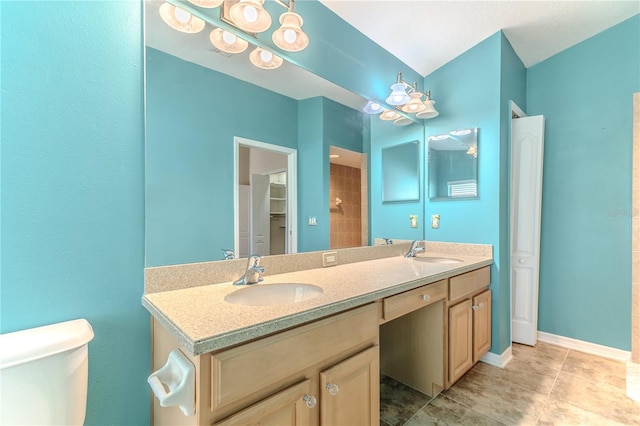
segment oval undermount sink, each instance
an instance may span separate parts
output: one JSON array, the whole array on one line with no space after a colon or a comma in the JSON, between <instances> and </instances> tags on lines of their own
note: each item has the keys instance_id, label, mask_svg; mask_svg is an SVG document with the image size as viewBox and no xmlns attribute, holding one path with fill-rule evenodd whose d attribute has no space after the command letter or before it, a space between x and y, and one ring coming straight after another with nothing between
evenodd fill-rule
<instances>
[{"instance_id":1,"label":"oval undermount sink","mask_svg":"<svg viewBox=\"0 0 640 426\"><path fill-rule=\"evenodd\" d=\"M426 256L415 256L413 259L424 262L432 263L447 264L462 263L463 261L459 259L453 258L444 257Z\"/></svg>"},{"instance_id":2,"label":"oval undermount sink","mask_svg":"<svg viewBox=\"0 0 640 426\"><path fill-rule=\"evenodd\" d=\"M278 283L276 284L257 284L249 287L241 288L227 295L224 300L229 303L248 306L265 306L297 303L315 298L323 292L322 288L314 285L301 283Z\"/></svg>"}]
</instances>

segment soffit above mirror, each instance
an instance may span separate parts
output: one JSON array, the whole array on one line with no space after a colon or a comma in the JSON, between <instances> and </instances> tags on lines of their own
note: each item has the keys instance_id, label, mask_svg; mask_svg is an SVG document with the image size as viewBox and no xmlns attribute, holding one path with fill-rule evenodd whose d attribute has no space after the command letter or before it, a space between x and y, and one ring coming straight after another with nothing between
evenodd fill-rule
<instances>
[{"instance_id":1,"label":"soffit above mirror","mask_svg":"<svg viewBox=\"0 0 640 426\"><path fill-rule=\"evenodd\" d=\"M159 50L186 61L208 68L297 100L301 100L321 96L360 111L367 102L361 97L300 67L285 61L279 69L265 71L255 68L249 61L250 48L244 52L232 55L220 51L211 44L209 36L214 27L210 25L206 25L205 29L195 34L182 33L171 28L161 20L159 9L164 1L145 1L145 42L147 46Z\"/></svg>"}]
</instances>

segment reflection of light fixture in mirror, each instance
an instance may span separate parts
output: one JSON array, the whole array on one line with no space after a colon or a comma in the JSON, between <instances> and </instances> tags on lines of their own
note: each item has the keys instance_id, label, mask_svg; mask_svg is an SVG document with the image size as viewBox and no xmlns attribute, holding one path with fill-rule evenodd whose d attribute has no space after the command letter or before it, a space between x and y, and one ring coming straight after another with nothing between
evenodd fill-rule
<instances>
[{"instance_id":1,"label":"reflection of light fixture in mirror","mask_svg":"<svg viewBox=\"0 0 640 426\"><path fill-rule=\"evenodd\" d=\"M397 78L397 82L390 87L392 91L390 95L387 97L386 102L390 105L403 105L410 100L410 96L407 94L406 89L407 85L403 82L402 77L402 73L398 73Z\"/></svg>"},{"instance_id":2,"label":"reflection of light fixture in mirror","mask_svg":"<svg viewBox=\"0 0 640 426\"><path fill-rule=\"evenodd\" d=\"M410 101L403 105L401 109L407 113L417 113L423 111L428 107L421 101L422 93L415 91L410 94Z\"/></svg>"},{"instance_id":3,"label":"reflection of light fixture in mirror","mask_svg":"<svg viewBox=\"0 0 640 426\"><path fill-rule=\"evenodd\" d=\"M219 28L217 28L210 32L210 40L213 45L218 49L224 52L233 54L240 53L246 50L248 46L248 42L227 31L223 30Z\"/></svg>"},{"instance_id":4,"label":"reflection of light fixture in mirror","mask_svg":"<svg viewBox=\"0 0 640 426\"><path fill-rule=\"evenodd\" d=\"M466 153L466 154L471 155L473 155L474 158L477 158L477 148L474 146L470 146Z\"/></svg>"},{"instance_id":5,"label":"reflection of light fixture in mirror","mask_svg":"<svg viewBox=\"0 0 640 426\"><path fill-rule=\"evenodd\" d=\"M439 115L439 112L434 108L435 101L430 99L430 93L428 90L426 93L426 98L423 104L425 105L425 109L417 114L416 113L416 117L420 119L428 119L433 118Z\"/></svg>"},{"instance_id":6,"label":"reflection of light fixture in mirror","mask_svg":"<svg viewBox=\"0 0 640 426\"><path fill-rule=\"evenodd\" d=\"M224 1L225 0L187 0L191 3L197 6L204 8L215 8L221 5Z\"/></svg>"},{"instance_id":7,"label":"reflection of light fixture in mirror","mask_svg":"<svg viewBox=\"0 0 640 426\"><path fill-rule=\"evenodd\" d=\"M265 31L271 26L271 18L269 14L262 5L265 0L241 0L230 7L230 18L237 27L244 31L258 33Z\"/></svg>"},{"instance_id":8,"label":"reflection of light fixture in mirror","mask_svg":"<svg viewBox=\"0 0 640 426\"><path fill-rule=\"evenodd\" d=\"M159 12L161 17L165 23L174 29L186 33L198 33L204 28L205 24L203 20L180 8L165 2L160 7Z\"/></svg>"},{"instance_id":9,"label":"reflection of light fixture in mirror","mask_svg":"<svg viewBox=\"0 0 640 426\"><path fill-rule=\"evenodd\" d=\"M329 157L331 159L339 158L341 156L338 154L330 154Z\"/></svg>"},{"instance_id":10,"label":"reflection of light fixture in mirror","mask_svg":"<svg viewBox=\"0 0 640 426\"><path fill-rule=\"evenodd\" d=\"M401 117L394 120L394 125L399 126L406 126L411 124L414 122L410 119L405 117Z\"/></svg>"},{"instance_id":11,"label":"reflection of light fixture in mirror","mask_svg":"<svg viewBox=\"0 0 640 426\"><path fill-rule=\"evenodd\" d=\"M429 140L442 140L449 139L449 136L446 134L440 134L442 135L438 135L429 137Z\"/></svg>"},{"instance_id":12,"label":"reflection of light fixture in mirror","mask_svg":"<svg viewBox=\"0 0 640 426\"><path fill-rule=\"evenodd\" d=\"M466 129L464 130L460 130L448 132L452 135L455 136L462 136L467 135L471 133L471 129Z\"/></svg>"},{"instance_id":13,"label":"reflection of light fixture in mirror","mask_svg":"<svg viewBox=\"0 0 640 426\"><path fill-rule=\"evenodd\" d=\"M258 47L250 53L250 59L253 64L258 67L264 69L268 69L268 70L277 68L281 66L283 62L283 59L275 55L271 52Z\"/></svg>"},{"instance_id":14,"label":"reflection of light fixture in mirror","mask_svg":"<svg viewBox=\"0 0 640 426\"><path fill-rule=\"evenodd\" d=\"M368 114L378 114L383 110L382 106L378 103L369 100L363 109L363 113L364 112Z\"/></svg>"},{"instance_id":15,"label":"reflection of light fixture in mirror","mask_svg":"<svg viewBox=\"0 0 640 426\"><path fill-rule=\"evenodd\" d=\"M380 119L387 121L395 120L401 117L398 113L392 110L386 110L380 114Z\"/></svg>"},{"instance_id":16,"label":"reflection of light fixture in mirror","mask_svg":"<svg viewBox=\"0 0 640 426\"><path fill-rule=\"evenodd\" d=\"M289 6L289 10L280 16L279 20L282 26L274 32L272 36L272 39L276 46L286 51L296 52L305 49L309 43L309 38L302 30L303 20L301 16L294 12L294 0L290 0Z\"/></svg>"}]
</instances>

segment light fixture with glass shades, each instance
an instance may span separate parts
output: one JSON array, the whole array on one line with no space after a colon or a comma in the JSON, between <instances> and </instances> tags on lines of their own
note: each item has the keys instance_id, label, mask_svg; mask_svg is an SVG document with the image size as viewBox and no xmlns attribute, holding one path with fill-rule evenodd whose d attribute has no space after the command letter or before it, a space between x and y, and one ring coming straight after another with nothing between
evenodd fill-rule
<instances>
[{"instance_id":1,"label":"light fixture with glass shades","mask_svg":"<svg viewBox=\"0 0 640 426\"><path fill-rule=\"evenodd\" d=\"M386 98L386 103L390 105L397 106L403 105L411 100L410 96L409 96L406 91L407 84L402 80L402 73L398 73L397 82L391 86L392 93Z\"/></svg>"},{"instance_id":2,"label":"light fixture with glass shades","mask_svg":"<svg viewBox=\"0 0 640 426\"><path fill-rule=\"evenodd\" d=\"M302 30L303 20L301 16L294 12L295 5L294 0L290 1L288 11L281 15L279 19L281 27L274 32L272 36L272 39L276 46L285 51L296 52L303 50L309 45L309 38Z\"/></svg>"},{"instance_id":3,"label":"light fixture with glass shades","mask_svg":"<svg viewBox=\"0 0 640 426\"><path fill-rule=\"evenodd\" d=\"M410 100L401 107L401 111L408 113L419 113L427 108L425 104L421 101L422 94L416 90L410 94Z\"/></svg>"},{"instance_id":4,"label":"light fixture with glass shades","mask_svg":"<svg viewBox=\"0 0 640 426\"><path fill-rule=\"evenodd\" d=\"M364 108L363 107L363 112L367 113L368 114L377 114L381 113L384 109L379 103L371 101L368 101Z\"/></svg>"},{"instance_id":5,"label":"light fixture with glass shades","mask_svg":"<svg viewBox=\"0 0 640 426\"><path fill-rule=\"evenodd\" d=\"M412 85L403 80L401 71L397 75L397 81L391 87L391 93L386 99L386 103L400 109L404 112L410 114L416 114L416 118L421 119L427 119L435 117L439 114L434 108L435 101L430 99L430 92L422 92L417 89L417 84L415 83ZM423 101L423 97L426 99Z\"/></svg>"},{"instance_id":6,"label":"light fixture with glass shades","mask_svg":"<svg viewBox=\"0 0 640 426\"><path fill-rule=\"evenodd\" d=\"M381 120L388 121L394 121L402 117L400 114L393 110L384 110L379 116Z\"/></svg>"},{"instance_id":7,"label":"light fixture with glass shades","mask_svg":"<svg viewBox=\"0 0 640 426\"><path fill-rule=\"evenodd\" d=\"M283 59L269 51L258 47L250 53L250 59L253 64L258 67L262 69L274 69L279 67L283 64Z\"/></svg>"},{"instance_id":8,"label":"light fixture with glass shades","mask_svg":"<svg viewBox=\"0 0 640 426\"><path fill-rule=\"evenodd\" d=\"M425 105L425 109L421 111L416 114L416 118L423 119L428 119L433 118L439 115L439 112L434 108L435 101L430 99L430 91L427 91L425 95L426 95L426 100L422 103Z\"/></svg>"},{"instance_id":9,"label":"light fixture with glass shades","mask_svg":"<svg viewBox=\"0 0 640 426\"><path fill-rule=\"evenodd\" d=\"M210 32L210 41L216 48L224 52L234 54L240 53L246 50L248 46L248 42L245 40L238 37L234 34L220 28L216 28Z\"/></svg>"},{"instance_id":10,"label":"light fixture with glass shades","mask_svg":"<svg viewBox=\"0 0 640 426\"><path fill-rule=\"evenodd\" d=\"M159 13L164 22L172 28L178 31L191 34L197 33L203 30L206 22L181 8L165 2L160 6Z\"/></svg>"},{"instance_id":11,"label":"light fixture with glass shades","mask_svg":"<svg viewBox=\"0 0 640 426\"><path fill-rule=\"evenodd\" d=\"M267 11L263 7L264 0L240 0L231 7L230 12L230 17L234 24L241 30L251 33L258 33L263 32L270 28L271 24L271 17Z\"/></svg>"},{"instance_id":12,"label":"light fixture with glass shades","mask_svg":"<svg viewBox=\"0 0 640 426\"><path fill-rule=\"evenodd\" d=\"M220 6L220 18L225 28L214 28L211 32L209 37L210 41L219 51L231 54L236 54L244 52L250 44L259 45L259 43L253 43L249 37L257 37L257 33L268 30L271 26L272 21L268 11L263 6L265 0L187 0L192 4L201 8L212 9ZM309 36L302 30L303 20L301 16L295 12L295 0L276 0L273 2L287 9L279 18L281 26L272 34L273 43L279 48L289 52L297 52L305 49L309 43ZM165 1L160 7L159 12L164 22L176 30L187 33L196 33L202 31L206 25L205 21L182 8ZM259 68L269 70L279 68L283 63L283 58L264 48L258 47L249 54L250 61Z\"/></svg>"}]
</instances>

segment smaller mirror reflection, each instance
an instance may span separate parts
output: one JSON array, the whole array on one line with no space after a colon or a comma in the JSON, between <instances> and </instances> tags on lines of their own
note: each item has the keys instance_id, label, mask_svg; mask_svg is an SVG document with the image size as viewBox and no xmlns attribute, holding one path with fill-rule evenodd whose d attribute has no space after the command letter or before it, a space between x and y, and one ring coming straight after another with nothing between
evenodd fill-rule
<instances>
[{"instance_id":1,"label":"smaller mirror reflection","mask_svg":"<svg viewBox=\"0 0 640 426\"><path fill-rule=\"evenodd\" d=\"M447 133L428 137L428 174L429 200L443 200L477 198L478 194L477 182L478 176L478 128L451 131Z\"/></svg>"},{"instance_id":2,"label":"smaller mirror reflection","mask_svg":"<svg viewBox=\"0 0 640 426\"><path fill-rule=\"evenodd\" d=\"M420 189L419 180L419 149L418 140L382 149L382 202L418 201L420 198L419 193Z\"/></svg>"}]
</instances>

